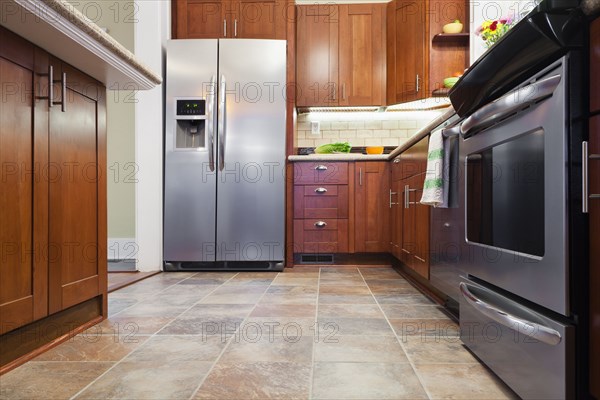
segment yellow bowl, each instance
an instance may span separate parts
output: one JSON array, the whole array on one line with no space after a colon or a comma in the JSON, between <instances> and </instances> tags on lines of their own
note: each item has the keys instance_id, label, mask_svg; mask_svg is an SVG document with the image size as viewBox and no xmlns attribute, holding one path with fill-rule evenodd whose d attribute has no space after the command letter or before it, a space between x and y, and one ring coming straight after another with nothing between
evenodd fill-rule
<instances>
[{"instance_id":1,"label":"yellow bowl","mask_svg":"<svg viewBox=\"0 0 600 400\"><path fill-rule=\"evenodd\" d=\"M453 23L449 23L444 25L442 29L443 33L450 34L452 34L461 33L463 29L463 24L454 22Z\"/></svg>"},{"instance_id":2,"label":"yellow bowl","mask_svg":"<svg viewBox=\"0 0 600 400\"><path fill-rule=\"evenodd\" d=\"M367 146L366 149L367 154L383 154L384 147L382 146Z\"/></svg>"}]
</instances>

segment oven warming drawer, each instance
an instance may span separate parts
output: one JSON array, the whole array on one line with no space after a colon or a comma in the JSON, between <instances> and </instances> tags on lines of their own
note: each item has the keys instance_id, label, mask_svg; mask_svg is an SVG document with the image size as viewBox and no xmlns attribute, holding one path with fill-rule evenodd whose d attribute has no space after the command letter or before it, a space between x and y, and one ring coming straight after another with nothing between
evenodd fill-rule
<instances>
[{"instance_id":1,"label":"oven warming drawer","mask_svg":"<svg viewBox=\"0 0 600 400\"><path fill-rule=\"evenodd\" d=\"M539 314L520 304L474 282L463 277L460 287L460 318L461 338L464 344L523 399L573 399L574 351L574 327L553 320Z\"/></svg>"}]
</instances>

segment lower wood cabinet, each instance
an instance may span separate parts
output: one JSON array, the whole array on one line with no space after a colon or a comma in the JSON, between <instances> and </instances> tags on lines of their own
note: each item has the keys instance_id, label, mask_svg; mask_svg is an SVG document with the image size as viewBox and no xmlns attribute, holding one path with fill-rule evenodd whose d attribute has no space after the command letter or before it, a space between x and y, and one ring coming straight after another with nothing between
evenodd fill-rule
<instances>
[{"instance_id":1,"label":"lower wood cabinet","mask_svg":"<svg viewBox=\"0 0 600 400\"><path fill-rule=\"evenodd\" d=\"M390 219L389 194L390 187L389 162L364 161L355 163L355 181L354 202L355 206L354 219L354 228L355 252L367 252L382 253L388 251Z\"/></svg>"},{"instance_id":2,"label":"lower wood cabinet","mask_svg":"<svg viewBox=\"0 0 600 400\"><path fill-rule=\"evenodd\" d=\"M98 302L82 311L87 316L100 317L106 313L106 242L106 123L105 88L98 82L0 26L0 80L3 90L0 117L0 161L3 167L0 182L0 241L2 255L0 262L0 369L22 355L6 337L36 321L42 321L96 297ZM68 317L69 330L76 328L72 323L79 320L80 314ZM34 349L21 342L23 352ZM45 344L33 335L38 347Z\"/></svg>"},{"instance_id":3,"label":"lower wood cabinet","mask_svg":"<svg viewBox=\"0 0 600 400\"><path fill-rule=\"evenodd\" d=\"M589 152L591 156L596 156L589 159L589 192L591 196L589 200L589 231L590 241L589 245L590 253L590 274L589 278L590 286L590 350L589 354L590 366L590 388L591 394L597 398L600 398L600 383L597 378L600 374L600 254L600 133L600 113L590 119Z\"/></svg>"}]
</instances>

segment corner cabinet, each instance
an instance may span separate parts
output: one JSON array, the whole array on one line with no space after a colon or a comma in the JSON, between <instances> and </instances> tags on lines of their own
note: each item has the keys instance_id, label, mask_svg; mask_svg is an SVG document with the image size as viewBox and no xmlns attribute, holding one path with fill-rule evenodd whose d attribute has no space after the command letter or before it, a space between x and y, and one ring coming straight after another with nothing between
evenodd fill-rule
<instances>
[{"instance_id":1,"label":"corner cabinet","mask_svg":"<svg viewBox=\"0 0 600 400\"><path fill-rule=\"evenodd\" d=\"M175 39L192 39L241 38L264 39L286 39L286 25L288 20L294 17L293 3L281 0L174 0L172 4L172 13L173 35Z\"/></svg>"},{"instance_id":2,"label":"corner cabinet","mask_svg":"<svg viewBox=\"0 0 600 400\"><path fill-rule=\"evenodd\" d=\"M297 94L296 98L297 106L360 106L383 105L385 101L385 4L315 4L297 6Z\"/></svg>"},{"instance_id":3,"label":"corner cabinet","mask_svg":"<svg viewBox=\"0 0 600 400\"><path fill-rule=\"evenodd\" d=\"M463 22L465 30L468 26L469 16L469 2L462 0L431 0L419 1L393 0L387 4L387 28L386 37L387 59L387 90L386 99L388 105L407 102L442 94L447 94L447 89L443 90L443 79L464 71L469 65L469 34L442 35L442 26L457 19Z\"/></svg>"},{"instance_id":4,"label":"corner cabinet","mask_svg":"<svg viewBox=\"0 0 600 400\"><path fill-rule=\"evenodd\" d=\"M0 160L3 166L3 178L0 182L0 238L3 256L0 265L0 373L40 347L76 332L78 328L99 321L106 313L107 278L106 273L106 123L105 88L98 82L45 52L18 36L0 27L0 77L4 99L0 105Z\"/></svg>"}]
</instances>

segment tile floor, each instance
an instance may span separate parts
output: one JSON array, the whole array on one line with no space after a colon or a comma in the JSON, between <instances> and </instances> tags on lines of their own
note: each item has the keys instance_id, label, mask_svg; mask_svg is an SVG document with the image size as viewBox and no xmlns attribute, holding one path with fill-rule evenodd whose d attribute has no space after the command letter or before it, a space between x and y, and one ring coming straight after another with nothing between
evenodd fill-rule
<instances>
[{"instance_id":1,"label":"tile floor","mask_svg":"<svg viewBox=\"0 0 600 400\"><path fill-rule=\"evenodd\" d=\"M345 268L306 268L284 273L162 273L109 294L109 319L28 363L0 377L0 399L402 399L504 399L516 396L464 349L457 337L458 326L441 309L390 268Z\"/></svg>"}]
</instances>

